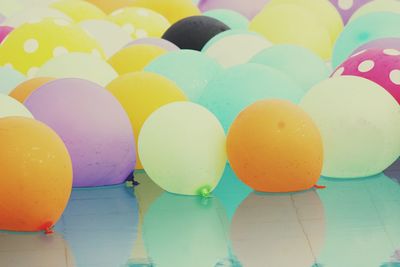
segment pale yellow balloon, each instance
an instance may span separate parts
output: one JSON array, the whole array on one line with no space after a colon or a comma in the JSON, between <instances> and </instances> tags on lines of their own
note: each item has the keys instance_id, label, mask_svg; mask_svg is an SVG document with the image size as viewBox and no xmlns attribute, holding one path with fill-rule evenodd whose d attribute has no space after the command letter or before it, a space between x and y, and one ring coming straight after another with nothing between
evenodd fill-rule
<instances>
[{"instance_id":1,"label":"pale yellow balloon","mask_svg":"<svg viewBox=\"0 0 400 267\"><path fill-rule=\"evenodd\" d=\"M91 81L103 86L108 84L118 76L116 72L107 62L100 58L90 54L82 53L69 53L67 54L61 55L50 60L41 67L36 74L36 77L72 78L79 78Z\"/></svg>"},{"instance_id":2,"label":"pale yellow balloon","mask_svg":"<svg viewBox=\"0 0 400 267\"><path fill-rule=\"evenodd\" d=\"M350 22L357 18L370 13L377 12L389 12L396 13L400 14L400 2L396 0L374 0L364 5L357 10L352 16L349 21Z\"/></svg>"},{"instance_id":3,"label":"pale yellow balloon","mask_svg":"<svg viewBox=\"0 0 400 267\"><path fill-rule=\"evenodd\" d=\"M313 51L325 60L331 58L332 50L332 43L330 35L325 26L314 16L312 12L305 8L295 4L282 4L278 5L268 5L250 22L250 29L263 35L273 43L280 44L293 44L305 47Z\"/></svg>"},{"instance_id":4,"label":"pale yellow balloon","mask_svg":"<svg viewBox=\"0 0 400 267\"><path fill-rule=\"evenodd\" d=\"M170 26L170 24L166 18L160 14L152 10L146 8L132 7L127 8L119 9L115 11L109 16L109 20L116 23L122 27L127 33L131 34L133 39L148 37L161 37L164 33Z\"/></svg>"},{"instance_id":5,"label":"pale yellow balloon","mask_svg":"<svg viewBox=\"0 0 400 267\"><path fill-rule=\"evenodd\" d=\"M61 0L51 4L51 8L52 7L61 11L71 17L74 21L78 22L87 19L100 19L105 17L106 15L101 9L94 5L90 3L85 1L75 0Z\"/></svg>"},{"instance_id":6,"label":"pale yellow balloon","mask_svg":"<svg viewBox=\"0 0 400 267\"><path fill-rule=\"evenodd\" d=\"M7 95L3 94L0 93L0 119L6 117L15 116L22 117L33 118L33 116L29 110L21 103L15 99Z\"/></svg>"},{"instance_id":7,"label":"pale yellow balloon","mask_svg":"<svg viewBox=\"0 0 400 267\"><path fill-rule=\"evenodd\" d=\"M70 24L68 21L60 19L45 19L37 23L27 23L19 27L10 33L0 47L0 66L10 64L17 70L29 77L33 77L39 68L50 59L56 56L70 52L77 52L94 53L104 57L103 50L96 40L90 36L82 29L79 26Z\"/></svg>"},{"instance_id":8,"label":"pale yellow balloon","mask_svg":"<svg viewBox=\"0 0 400 267\"><path fill-rule=\"evenodd\" d=\"M120 75L132 72L142 71L151 61L163 54L167 53L166 50L157 46L151 45L139 44L141 45L135 45L129 46L123 49L118 52L108 60L109 63Z\"/></svg>"},{"instance_id":9,"label":"pale yellow balloon","mask_svg":"<svg viewBox=\"0 0 400 267\"><path fill-rule=\"evenodd\" d=\"M45 18L62 19L69 21L72 21L71 18L62 12L53 8L43 7L32 7L20 11L16 14L12 16L7 18L5 22L2 24L16 28L27 22L30 23L38 22Z\"/></svg>"},{"instance_id":10,"label":"pale yellow balloon","mask_svg":"<svg viewBox=\"0 0 400 267\"><path fill-rule=\"evenodd\" d=\"M0 0L0 13L7 17L12 16L16 14L21 10L25 8L24 7L22 3L17 0L9 1L2 0L1 2Z\"/></svg>"},{"instance_id":11,"label":"pale yellow balloon","mask_svg":"<svg viewBox=\"0 0 400 267\"><path fill-rule=\"evenodd\" d=\"M323 0L272 0L268 5L293 4L298 5L305 8L310 11L313 15L321 24L325 26L329 33L331 40L333 46L337 38L343 29L343 21L340 14L337 10L329 1Z\"/></svg>"}]
</instances>

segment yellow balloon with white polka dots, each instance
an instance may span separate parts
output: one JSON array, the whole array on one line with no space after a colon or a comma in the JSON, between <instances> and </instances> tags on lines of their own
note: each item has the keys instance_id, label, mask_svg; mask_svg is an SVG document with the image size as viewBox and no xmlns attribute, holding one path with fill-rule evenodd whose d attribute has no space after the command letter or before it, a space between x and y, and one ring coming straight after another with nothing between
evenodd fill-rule
<instances>
[{"instance_id":1,"label":"yellow balloon with white polka dots","mask_svg":"<svg viewBox=\"0 0 400 267\"><path fill-rule=\"evenodd\" d=\"M80 52L91 53L100 57L105 58L103 50L96 40L90 36L80 27L62 19L46 19L35 23L27 23L19 27L10 33L7 38L0 47L0 66L7 65L11 65L17 70L31 77L33 77L38 69L51 58L69 52Z\"/></svg>"},{"instance_id":2,"label":"yellow balloon with white polka dots","mask_svg":"<svg viewBox=\"0 0 400 267\"><path fill-rule=\"evenodd\" d=\"M161 37L168 28L169 28L170 24L168 20L160 14L152 10L144 8L133 7L129 7L116 10L109 16L109 20L121 26L126 32L130 33L133 39L148 37Z\"/></svg>"}]
</instances>

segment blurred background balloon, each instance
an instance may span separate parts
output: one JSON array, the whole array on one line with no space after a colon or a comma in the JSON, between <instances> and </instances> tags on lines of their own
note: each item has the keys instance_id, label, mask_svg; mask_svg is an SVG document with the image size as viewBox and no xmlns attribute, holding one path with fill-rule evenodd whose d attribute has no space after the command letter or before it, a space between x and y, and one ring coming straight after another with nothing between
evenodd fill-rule
<instances>
[{"instance_id":1,"label":"blurred background balloon","mask_svg":"<svg viewBox=\"0 0 400 267\"><path fill-rule=\"evenodd\" d=\"M245 16L249 19L251 19L255 16L261 11L265 4L266 4L271 0L252 0L245 2L238 0L200 0L198 5L201 11L203 12L211 10L219 9L223 9L232 10L237 12Z\"/></svg>"},{"instance_id":2,"label":"blurred background balloon","mask_svg":"<svg viewBox=\"0 0 400 267\"><path fill-rule=\"evenodd\" d=\"M131 73L120 76L109 84L107 88L120 103L129 117L136 140L136 144L143 124L153 112L162 106L172 102L181 101L186 101L187 97L175 83L160 75L154 73L144 72L140 72L136 73ZM137 161L136 168L142 169L142 165L138 156L137 157Z\"/></svg>"},{"instance_id":3,"label":"blurred background balloon","mask_svg":"<svg viewBox=\"0 0 400 267\"><path fill-rule=\"evenodd\" d=\"M149 38L142 38L134 40L127 44L126 47L136 45L142 45L140 44L149 45L153 45L161 48L168 51L174 51L179 50L179 47L169 41L168 41L164 39L152 37L147 37Z\"/></svg>"},{"instance_id":4,"label":"blurred background balloon","mask_svg":"<svg viewBox=\"0 0 400 267\"><path fill-rule=\"evenodd\" d=\"M58 221L66 206L69 199L72 187L72 168L71 159L65 146L61 139L52 129L40 122L29 118L17 117L0 118L0 140L1 144L0 159L0 200L2 204L0 208L0 230L25 232L48 231Z\"/></svg>"},{"instance_id":5,"label":"blurred background balloon","mask_svg":"<svg viewBox=\"0 0 400 267\"><path fill-rule=\"evenodd\" d=\"M249 22L249 21L246 17L239 13L229 9L214 9L203 13L204 16L208 16L216 19L219 20L225 24L231 29L236 29L247 30Z\"/></svg>"},{"instance_id":6,"label":"blurred background balloon","mask_svg":"<svg viewBox=\"0 0 400 267\"><path fill-rule=\"evenodd\" d=\"M109 14L116 10L130 5L132 4L137 0L115 0L111 1L107 0L86 0L86 1L95 5L104 11L105 13Z\"/></svg>"},{"instance_id":7,"label":"blurred background balloon","mask_svg":"<svg viewBox=\"0 0 400 267\"><path fill-rule=\"evenodd\" d=\"M151 62L145 69L147 71L156 73L162 75L175 82L192 101L197 101L203 92L204 89L208 82L222 70L219 64L214 60L197 51L191 50L179 50L162 55Z\"/></svg>"},{"instance_id":8,"label":"blurred background balloon","mask_svg":"<svg viewBox=\"0 0 400 267\"><path fill-rule=\"evenodd\" d=\"M226 139L223 129L215 116L202 106L188 102L176 102L164 106L153 112L143 125L139 137L138 146L139 156L146 172L155 183L165 190L172 193L188 195L202 195L207 196L217 185L222 176L226 161Z\"/></svg>"},{"instance_id":9,"label":"blurred background balloon","mask_svg":"<svg viewBox=\"0 0 400 267\"><path fill-rule=\"evenodd\" d=\"M73 187L86 187L118 184L123 182L134 169L136 161L133 132L127 114L115 98L101 86L89 81L73 78L67 78L49 82L33 92L24 103L32 113L35 118L45 123L55 130L65 142L72 159L74 174Z\"/></svg>"},{"instance_id":10,"label":"blurred background balloon","mask_svg":"<svg viewBox=\"0 0 400 267\"><path fill-rule=\"evenodd\" d=\"M400 151L400 110L399 106L395 99L379 85L366 79L352 76L340 76L323 81L312 88L303 98L300 105L313 119L321 132L324 148L324 162L322 175L335 178L354 178L370 176L380 173L389 166L399 157Z\"/></svg>"},{"instance_id":11,"label":"blurred background balloon","mask_svg":"<svg viewBox=\"0 0 400 267\"><path fill-rule=\"evenodd\" d=\"M24 103L27 98L29 97L32 92L39 88L43 85L53 80L54 80L54 78L44 77L40 77L36 78L33 78L25 81L21 83L10 92L9 95L20 102L20 103Z\"/></svg>"},{"instance_id":12,"label":"blurred background balloon","mask_svg":"<svg viewBox=\"0 0 400 267\"><path fill-rule=\"evenodd\" d=\"M71 18L76 22L89 19L102 19L107 15L103 11L96 6L86 1L66 0L60 0L56 1L50 5L51 7L61 11L67 15Z\"/></svg>"},{"instance_id":13,"label":"blurred background balloon","mask_svg":"<svg viewBox=\"0 0 400 267\"><path fill-rule=\"evenodd\" d=\"M17 71L11 66L13 65L7 65L0 67L0 93L7 94L11 91L19 84L25 80L26 78L24 75ZM1 50L1 45L0 48Z\"/></svg>"},{"instance_id":14,"label":"blurred background balloon","mask_svg":"<svg viewBox=\"0 0 400 267\"><path fill-rule=\"evenodd\" d=\"M47 7L39 6L41 7L31 7L22 10L12 16L9 17L5 20L4 25L11 26L16 28L26 23L38 22L45 18L60 19L65 20L70 22L73 20L69 16L62 12L56 9Z\"/></svg>"},{"instance_id":15,"label":"blurred background balloon","mask_svg":"<svg viewBox=\"0 0 400 267\"><path fill-rule=\"evenodd\" d=\"M358 54L357 53L367 49L395 49L400 51L400 38L392 38L388 37L390 38L382 38L370 41L360 46L356 49L353 51L352 55Z\"/></svg>"},{"instance_id":16,"label":"blurred background balloon","mask_svg":"<svg viewBox=\"0 0 400 267\"><path fill-rule=\"evenodd\" d=\"M33 119L33 116L29 110L21 103L16 100L10 96L3 94L0 93L0 118L9 117L15 117L15 116L31 118Z\"/></svg>"},{"instance_id":17,"label":"blurred background balloon","mask_svg":"<svg viewBox=\"0 0 400 267\"><path fill-rule=\"evenodd\" d=\"M336 8L340 14L345 25L348 21L354 12L359 9L359 8L372 0L348 0L350 1L344 0L330 0L330 1Z\"/></svg>"},{"instance_id":18,"label":"blurred background balloon","mask_svg":"<svg viewBox=\"0 0 400 267\"><path fill-rule=\"evenodd\" d=\"M376 12L389 12L396 13L400 14L400 2L396 0L374 0L362 6L351 16L350 21L350 22L355 19L364 15Z\"/></svg>"}]
</instances>

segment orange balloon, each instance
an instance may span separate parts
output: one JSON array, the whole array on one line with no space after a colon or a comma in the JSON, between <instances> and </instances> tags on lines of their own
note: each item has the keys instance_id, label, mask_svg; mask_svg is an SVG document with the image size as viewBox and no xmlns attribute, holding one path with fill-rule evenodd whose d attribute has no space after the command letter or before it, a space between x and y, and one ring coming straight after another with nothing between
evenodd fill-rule
<instances>
[{"instance_id":1,"label":"orange balloon","mask_svg":"<svg viewBox=\"0 0 400 267\"><path fill-rule=\"evenodd\" d=\"M0 120L0 230L32 232L50 229L55 224L62 214L68 202L72 188L72 163L66 147L59 136L51 129L41 122L31 119L19 117L8 117Z\"/></svg>"},{"instance_id":2,"label":"orange balloon","mask_svg":"<svg viewBox=\"0 0 400 267\"><path fill-rule=\"evenodd\" d=\"M284 100L262 100L253 104L240 113L230 128L227 139L227 150L232 169L242 181L255 190L263 192L289 192L305 190L312 188L320 177L323 161L323 145L320 132L310 117L298 106Z\"/></svg>"},{"instance_id":3,"label":"orange balloon","mask_svg":"<svg viewBox=\"0 0 400 267\"><path fill-rule=\"evenodd\" d=\"M23 103L31 94L33 92L40 87L45 84L53 80L54 80L54 78L44 77L40 77L36 78L33 78L24 82L23 82L16 87L9 95L20 102Z\"/></svg>"}]
</instances>

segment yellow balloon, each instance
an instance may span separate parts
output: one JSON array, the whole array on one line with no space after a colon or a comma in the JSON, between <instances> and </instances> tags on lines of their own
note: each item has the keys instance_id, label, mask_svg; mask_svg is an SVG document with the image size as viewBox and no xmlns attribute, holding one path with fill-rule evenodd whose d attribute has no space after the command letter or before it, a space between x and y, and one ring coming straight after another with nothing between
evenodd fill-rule
<instances>
[{"instance_id":1,"label":"yellow balloon","mask_svg":"<svg viewBox=\"0 0 400 267\"><path fill-rule=\"evenodd\" d=\"M337 38L343 29L343 22L341 17L339 13L335 7L328 1L314 0L272 0L268 5L293 4L298 5L312 12L313 16L315 16L317 20L321 22L327 29L330 35L332 45L334 44Z\"/></svg>"},{"instance_id":2,"label":"yellow balloon","mask_svg":"<svg viewBox=\"0 0 400 267\"><path fill-rule=\"evenodd\" d=\"M280 4L278 5L268 5L250 22L250 29L263 35L273 43L280 44L293 44L305 47L313 51L321 57L326 60L330 58L332 53L332 42L328 31L325 26L321 24L311 11L298 5L292 4Z\"/></svg>"},{"instance_id":3,"label":"yellow balloon","mask_svg":"<svg viewBox=\"0 0 400 267\"><path fill-rule=\"evenodd\" d=\"M355 12L352 16L349 21L350 22L357 18L370 13L377 12L390 12L400 14L400 2L396 0L375 0L364 5Z\"/></svg>"},{"instance_id":4,"label":"yellow balloon","mask_svg":"<svg viewBox=\"0 0 400 267\"><path fill-rule=\"evenodd\" d=\"M197 6L190 0L137 0L130 6L136 6L148 8L157 12L161 14L168 19L170 23L174 23L177 21L186 17L197 15L201 15L201 13Z\"/></svg>"},{"instance_id":5,"label":"yellow balloon","mask_svg":"<svg viewBox=\"0 0 400 267\"><path fill-rule=\"evenodd\" d=\"M135 0L85 0L95 5L101 9L107 14L109 14L114 11L120 8L126 7L134 3Z\"/></svg>"},{"instance_id":6,"label":"yellow balloon","mask_svg":"<svg viewBox=\"0 0 400 267\"><path fill-rule=\"evenodd\" d=\"M128 7L130 8L125 8L114 11L109 17L109 20L119 25L127 32L131 35L133 39L148 37L161 37L164 33L170 26L170 24L168 20L160 14L152 10L146 8L132 7Z\"/></svg>"},{"instance_id":7,"label":"yellow balloon","mask_svg":"<svg viewBox=\"0 0 400 267\"><path fill-rule=\"evenodd\" d=\"M70 17L77 22L87 19L100 19L105 17L106 15L101 9L94 5L85 1L73 0L61 0L51 4L51 8L52 7L61 11Z\"/></svg>"},{"instance_id":8,"label":"yellow balloon","mask_svg":"<svg viewBox=\"0 0 400 267\"><path fill-rule=\"evenodd\" d=\"M32 77L42 65L55 56L70 52L83 52L99 54L104 57L104 53L100 45L81 28L71 24L67 21L59 19L45 19L37 23L29 23L25 24L11 32L0 47L0 65L11 64L17 70Z\"/></svg>"},{"instance_id":9,"label":"yellow balloon","mask_svg":"<svg viewBox=\"0 0 400 267\"><path fill-rule=\"evenodd\" d=\"M179 101L185 101L188 99L181 90L175 83L160 75L154 73L144 72L139 72L135 73L131 73L120 76L109 84L107 88L119 101L129 116L137 143L138 137L143 124L148 117L157 109L162 106L169 103ZM138 155L136 169L143 169Z\"/></svg>"},{"instance_id":10,"label":"yellow balloon","mask_svg":"<svg viewBox=\"0 0 400 267\"><path fill-rule=\"evenodd\" d=\"M16 28L20 26L25 23L30 22L39 21L45 18L62 19L66 20L71 21L71 18L62 12L58 10L53 8L41 7L34 7L32 8L28 8L20 11L16 14L12 16L7 18L5 22L2 24L9 26L13 26L11 27ZM1 14L1 9L0 12Z\"/></svg>"},{"instance_id":11,"label":"yellow balloon","mask_svg":"<svg viewBox=\"0 0 400 267\"><path fill-rule=\"evenodd\" d=\"M132 72L141 71L153 60L163 54L167 53L166 50L157 46L141 44L139 45L135 45L129 46L121 50L111 57L108 61L109 63L120 75Z\"/></svg>"}]
</instances>

